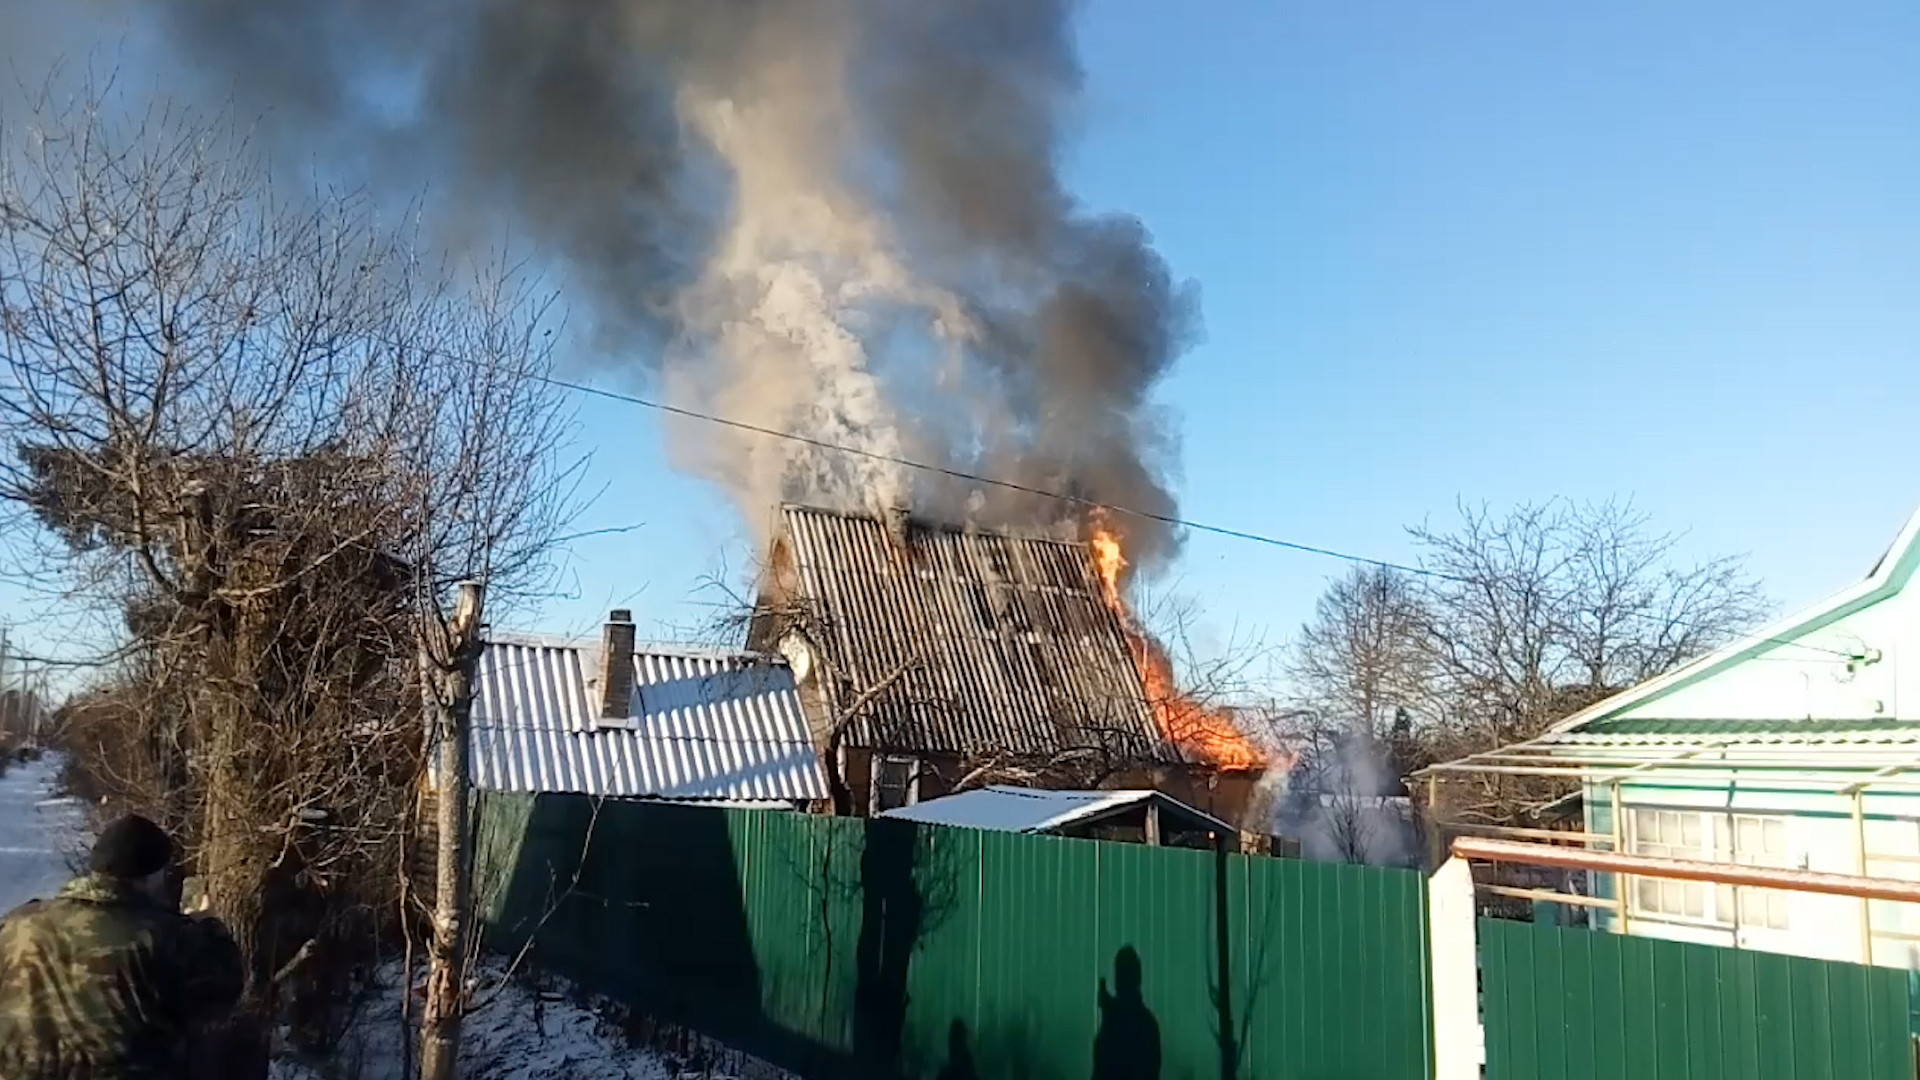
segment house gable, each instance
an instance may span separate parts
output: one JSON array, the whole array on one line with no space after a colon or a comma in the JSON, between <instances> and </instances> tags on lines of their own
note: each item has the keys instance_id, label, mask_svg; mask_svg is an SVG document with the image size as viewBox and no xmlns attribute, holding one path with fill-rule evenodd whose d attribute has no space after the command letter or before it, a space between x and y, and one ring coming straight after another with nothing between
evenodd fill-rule
<instances>
[{"instance_id":1,"label":"house gable","mask_svg":"<svg viewBox=\"0 0 1920 1080\"><path fill-rule=\"evenodd\" d=\"M1554 732L1576 732L1628 720L1920 720L1920 599L1908 587L1920 565L1920 513L1914 515L1867 579L1802 612L1772 624L1687 665L1600 702L1554 725Z\"/></svg>"},{"instance_id":2,"label":"house gable","mask_svg":"<svg viewBox=\"0 0 1920 1080\"><path fill-rule=\"evenodd\" d=\"M831 715L868 695L846 729L845 746L912 757L1008 754L1022 758L1181 764L1184 760L1159 732L1118 616L1103 600L1096 569L1086 546L1075 541L983 531L793 505L783 508L781 531L772 545L748 643L782 651L801 671L802 694L822 731Z\"/></svg>"}]
</instances>

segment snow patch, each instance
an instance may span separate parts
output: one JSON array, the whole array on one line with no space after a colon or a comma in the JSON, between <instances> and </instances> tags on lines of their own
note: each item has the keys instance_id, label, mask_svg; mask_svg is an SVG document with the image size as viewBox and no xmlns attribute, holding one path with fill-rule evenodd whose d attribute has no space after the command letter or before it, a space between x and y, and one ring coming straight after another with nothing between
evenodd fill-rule
<instances>
[{"instance_id":1,"label":"snow patch","mask_svg":"<svg viewBox=\"0 0 1920 1080\"><path fill-rule=\"evenodd\" d=\"M51 751L29 761L13 763L0 778L0 915L29 900L52 897L73 875L86 842L85 808L81 801L59 795L59 783L64 757Z\"/></svg>"},{"instance_id":2,"label":"snow patch","mask_svg":"<svg viewBox=\"0 0 1920 1080\"><path fill-rule=\"evenodd\" d=\"M484 1003L463 1021L459 1076L499 1080L670 1080L687 1075L665 1056L631 1044L607 1015L585 1004L561 980L547 979L538 989L520 980L502 982L507 966L496 959L484 962L476 985L490 988L480 995ZM411 1042L403 1048L403 1029L412 1040L413 1028L400 1020L401 965L392 962L380 968L360 1019L341 1048L328 1061L303 1061L286 1052L274 1061L269 1080L405 1080L404 1064L413 1051ZM724 1074L704 1070L694 1075L729 1080ZM420 1000L416 989L411 1019L417 1021Z\"/></svg>"}]
</instances>

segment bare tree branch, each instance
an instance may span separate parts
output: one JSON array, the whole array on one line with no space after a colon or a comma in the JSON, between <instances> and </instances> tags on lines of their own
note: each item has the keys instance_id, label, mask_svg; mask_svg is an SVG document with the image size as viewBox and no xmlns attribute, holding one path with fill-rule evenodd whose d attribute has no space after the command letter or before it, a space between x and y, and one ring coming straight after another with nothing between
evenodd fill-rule
<instances>
[{"instance_id":1,"label":"bare tree branch","mask_svg":"<svg viewBox=\"0 0 1920 1080\"><path fill-rule=\"evenodd\" d=\"M423 764L416 645L448 649L443 606L457 580L483 578L499 604L545 586L579 473L559 456L573 421L558 390L542 380L553 364L553 300L508 257L473 268L425 265L410 232L386 224L358 194L278 187L231 118L159 106L124 123L92 98L0 120L0 498L23 571L68 582L77 600L120 614L120 640L105 646L97 684L61 718L77 759L111 805L152 812L184 838L213 908L232 926L252 961L248 1015L261 1026L284 1007L300 1033L327 1027L307 1005L336 999L357 958L397 915L399 896L393 875ZM307 941L320 942L280 980Z\"/></svg>"}]
</instances>

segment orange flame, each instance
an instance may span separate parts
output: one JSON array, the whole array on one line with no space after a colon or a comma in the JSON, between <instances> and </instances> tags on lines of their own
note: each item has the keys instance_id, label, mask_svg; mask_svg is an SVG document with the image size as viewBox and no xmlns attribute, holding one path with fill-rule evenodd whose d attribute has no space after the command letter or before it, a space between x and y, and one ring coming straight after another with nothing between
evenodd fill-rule
<instances>
[{"instance_id":1,"label":"orange flame","mask_svg":"<svg viewBox=\"0 0 1920 1080\"><path fill-rule=\"evenodd\" d=\"M1230 709L1206 706L1180 691L1175 680L1173 665L1163 646L1141 627L1123 598L1120 581L1127 564L1119 537L1096 516L1088 543L1099 575L1105 604L1118 616L1158 727L1171 742L1227 772L1258 770L1267 764L1266 756L1239 731Z\"/></svg>"}]
</instances>

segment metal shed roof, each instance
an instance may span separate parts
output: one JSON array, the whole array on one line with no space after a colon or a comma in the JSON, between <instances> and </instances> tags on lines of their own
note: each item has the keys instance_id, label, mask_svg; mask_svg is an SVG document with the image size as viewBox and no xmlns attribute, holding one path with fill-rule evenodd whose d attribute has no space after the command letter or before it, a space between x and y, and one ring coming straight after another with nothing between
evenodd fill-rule
<instances>
[{"instance_id":1,"label":"metal shed roof","mask_svg":"<svg viewBox=\"0 0 1920 1080\"><path fill-rule=\"evenodd\" d=\"M848 736L854 746L910 752L963 753L989 748L1036 756L1100 746L1120 755L1179 763L1182 759L1157 729L1119 621L1104 601L1090 553L1080 542L982 532L913 522L897 533L877 518L789 505L783 511L768 589L791 590L792 597L762 597L764 609L803 604L826 640L816 642L858 693L902 671L897 690L870 702ZM761 633L777 642L783 627Z\"/></svg>"},{"instance_id":2,"label":"metal shed roof","mask_svg":"<svg viewBox=\"0 0 1920 1080\"><path fill-rule=\"evenodd\" d=\"M477 787L502 791L571 792L622 797L749 802L822 800L828 797L826 782L800 706L791 671L782 659L753 654L643 645L633 655L636 679L629 719L614 726L598 723L599 643L494 634L481 655L472 723L472 778Z\"/></svg>"},{"instance_id":3,"label":"metal shed roof","mask_svg":"<svg viewBox=\"0 0 1920 1080\"><path fill-rule=\"evenodd\" d=\"M1553 777L1597 783L1671 781L1739 782L1818 791L1920 791L1920 723L1891 719L1852 720L1842 719L1780 720L1631 718L1590 721L1578 729L1549 731L1533 739L1427 767L1416 774L1428 778L1472 774Z\"/></svg>"},{"instance_id":4,"label":"metal shed roof","mask_svg":"<svg viewBox=\"0 0 1920 1080\"><path fill-rule=\"evenodd\" d=\"M1119 790L1052 791L1003 786L990 786L888 811L881 817L928 824L1023 833L1045 833L1108 816L1151 801L1213 831L1230 835L1235 829L1218 819L1155 790Z\"/></svg>"}]
</instances>

